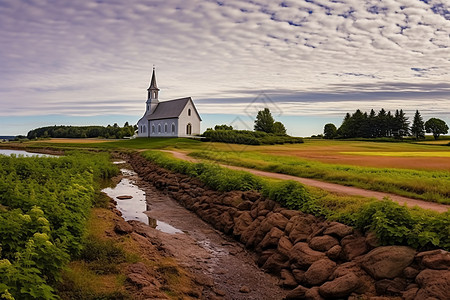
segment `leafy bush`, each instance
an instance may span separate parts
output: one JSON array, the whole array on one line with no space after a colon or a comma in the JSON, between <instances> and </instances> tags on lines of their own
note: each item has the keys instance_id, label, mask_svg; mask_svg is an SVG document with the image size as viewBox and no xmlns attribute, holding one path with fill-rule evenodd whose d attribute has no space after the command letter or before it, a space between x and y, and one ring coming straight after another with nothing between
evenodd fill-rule
<instances>
[{"instance_id":1,"label":"leafy bush","mask_svg":"<svg viewBox=\"0 0 450 300\"><path fill-rule=\"evenodd\" d=\"M221 129L217 130L208 129L201 135L206 138L204 141L221 142L228 143L241 144L254 145L271 144L298 143L303 143L303 139L297 137L293 137L283 134L276 134L268 133L260 131L238 130Z\"/></svg>"},{"instance_id":2,"label":"leafy bush","mask_svg":"<svg viewBox=\"0 0 450 300\"><path fill-rule=\"evenodd\" d=\"M109 156L105 154L88 154L73 153L63 157L56 158L18 157L0 156L0 229L0 297L16 297L20 299L56 299L52 286L59 280L61 268L69 261L70 257L79 253L82 248L82 237L86 220L95 198L95 179L104 178L117 173L117 167L109 163Z\"/></svg>"},{"instance_id":3,"label":"leafy bush","mask_svg":"<svg viewBox=\"0 0 450 300\"><path fill-rule=\"evenodd\" d=\"M450 248L450 212L439 214L427 213L423 210L412 210L386 199L383 201L374 201L362 207L356 221L356 226L361 229L373 231L383 244L400 244L409 245L418 248L438 246L448 249Z\"/></svg>"}]
</instances>

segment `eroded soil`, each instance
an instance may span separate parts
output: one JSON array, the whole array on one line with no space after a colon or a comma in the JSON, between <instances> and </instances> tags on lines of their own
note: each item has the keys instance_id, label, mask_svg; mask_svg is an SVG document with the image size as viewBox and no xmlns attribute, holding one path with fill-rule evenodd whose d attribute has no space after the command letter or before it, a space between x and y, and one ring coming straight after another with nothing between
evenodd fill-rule
<instances>
[{"instance_id":1,"label":"eroded soil","mask_svg":"<svg viewBox=\"0 0 450 300\"><path fill-rule=\"evenodd\" d=\"M168 233L154 229L142 222L138 225L148 238L160 241L160 245L166 253L175 258L180 265L193 273L197 284L202 287L202 299L283 299L287 291L278 286L278 279L260 270L256 265L254 255L246 250L242 245L231 238L219 232L177 203L167 195L159 191L150 183L143 181L135 172L124 172L124 179L129 181L130 188L134 184L144 191L147 205L145 214L150 218L148 224L156 226L155 220L162 222L182 231L184 233ZM129 194L134 194L131 189Z\"/></svg>"}]
</instances>

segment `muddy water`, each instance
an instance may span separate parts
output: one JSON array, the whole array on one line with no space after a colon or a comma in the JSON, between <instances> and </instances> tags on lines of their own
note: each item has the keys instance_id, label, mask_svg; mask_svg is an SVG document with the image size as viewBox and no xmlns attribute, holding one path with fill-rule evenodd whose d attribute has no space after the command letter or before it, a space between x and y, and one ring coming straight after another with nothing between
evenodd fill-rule
<instances>
[{"instance_id":1,"label":"muddy water","mask_svg":"<svg viewBox=\"0 0 450 300\"><path fill-rule=\"evenodd\" d=\"M238 242L216 230L162 192L157 190L152 184L144 181L133 171L122 169L123 179L114 189L104 189L106 193L117 201L117 208L122 211L125 220L138 220L157 229L157 235L162 242L165 249L175 257L180 264L195 274L202 286L206 287L203 292L202 299L256 299L260 300L269 299L283 299L287 292L278 286L278 279L261 271L255 263L255 257ZM132 196L132 199L120 200L116 197L122 195Z\"/></svg>"}]
</instances>

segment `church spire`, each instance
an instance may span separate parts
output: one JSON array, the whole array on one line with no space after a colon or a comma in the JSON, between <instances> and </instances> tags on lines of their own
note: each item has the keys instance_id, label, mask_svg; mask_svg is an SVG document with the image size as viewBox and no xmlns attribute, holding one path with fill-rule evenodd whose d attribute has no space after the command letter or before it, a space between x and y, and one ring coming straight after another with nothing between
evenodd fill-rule
<instances>
[{"instance_id":1,"label":"church spire","mask_svg":"<svg viewBox=\"0 0 450 300\"><path fill-rule=\"evenodd\" d=\"M157 86L156 79L155 71L155 67L153 67L152 77L151 80L149 88L147 89L148 93L148 100L155 99L157 100L158 98L158 94L159 90Z\"/></svg>"}]
</instances>

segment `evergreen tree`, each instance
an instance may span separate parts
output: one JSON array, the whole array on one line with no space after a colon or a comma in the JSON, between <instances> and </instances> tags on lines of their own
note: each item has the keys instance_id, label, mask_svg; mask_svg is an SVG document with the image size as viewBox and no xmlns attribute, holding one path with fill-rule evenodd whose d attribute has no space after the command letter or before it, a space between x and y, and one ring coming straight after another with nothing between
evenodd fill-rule
<instances>
[{"instance_id":1,"label":"evergreen tree","mask_svg":"<svg viewBox=\"0 0 450 300\"><path fill-rule=\"evenodd\" d=\"M402 109L400 110L401 111L397 110L396 111L394 119L394 126L393 130L394 136L401 138L404 136L409 135L409 124L408 119L405 115Z\"/></svg>"},{"instance_id":2,"label":"evergreen tree","mask_svg":"<svg viewBox=\"0 0 450 300\"><path fill-rule=\"evenodd\" d=\"M274 122L272 130L274 134L279 135L286 135L286 129L284 125L280 122L276 121L278 122Z\"/></svg>"},{"instance_id":3,"label":"evergreen tree","mask_svg":"<svg viewBox=\"0 0 450 300\"><path fill-rule=\"evenodd\" d=\"M413 122L413 123L411 127L411 134L417 139L424 138L425 135L424 124L423 120L418 110L417 109L414 117Z\"/></svg>"},{"instance_id":4,"label":"evergreen tree","mask_svg":"<svg viewBox=\"0 0 450 300\"><path fill-rule=\"evenodd\" d=\"M262 131L267 133L271 133L273 132L274 120L270 111L268 108L264 108L264 110L258 111L258 113L256 117L254 128L255 131Z\"/></svg>"},{"instance_id":5,"label":"evergreen tree","mask_svg":"<svg viewBox=\"0 0 450 300\"><path fill-rule=\"evenodd\" d=\"M376 137L384 137L387 135L388 129L387 118L387 114L383 107L379 112L376 119L377 121L377 132Z\"/></svg>"},{"instance_id":6,"label":"evergreen tree","mask_svg":"<svg viewBox=\"0 0 450 300\"><path fill-rule=\"evenodd\" d=\"M372 108L371 110L367 120L369 129L368 131L369 133L369 138L373 138L377 136L378 128L377 117L375 112Z\"/></svg>"}]
</instances>

